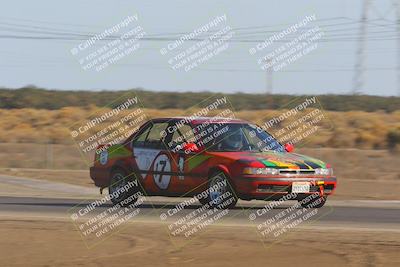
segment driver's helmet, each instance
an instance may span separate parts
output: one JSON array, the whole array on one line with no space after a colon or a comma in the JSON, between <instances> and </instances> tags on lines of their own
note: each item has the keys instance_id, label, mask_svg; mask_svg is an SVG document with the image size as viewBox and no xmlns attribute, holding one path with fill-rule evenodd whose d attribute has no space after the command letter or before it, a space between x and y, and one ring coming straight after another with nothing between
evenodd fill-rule
<instances>
[{"instance_id":1,"label":"driver's helmet","mask_svg":"<svg viewBox=\"0 0 400 267\"><path fill-rule=\"evenodd\" d=\"M239 131L236 131L232 134L229 135L222 140L222 144L225 149L232 150L239 150L242 148L243 144L243 138L244 140L243 134L241 130L237 130Z\"/></svg>"}]
</instances>

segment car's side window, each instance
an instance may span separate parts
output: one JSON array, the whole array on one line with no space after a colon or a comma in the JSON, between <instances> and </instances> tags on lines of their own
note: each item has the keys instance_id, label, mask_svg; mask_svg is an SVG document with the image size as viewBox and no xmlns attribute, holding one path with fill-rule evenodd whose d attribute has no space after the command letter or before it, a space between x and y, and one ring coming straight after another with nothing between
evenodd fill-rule
<instances>
[{"instance_id":1,"label":"car's side window","mask_svg":"<svg viewBox=\"0 0 400 267\"><path fill-rule=\"evenodd\" d=\"M151 128L149 133L145 141L145 147L148 148L162 149L164 147L163 144L165 136L165 131L168 125L168 122L164 122L162 123L154 123L153 127Z\"/></svg>"},{"instance_id":2,"label":"car's side window","mask_svg":"<svg viewBox=\"0 0 400 267\"><path fill-rule=\"evenodd\" d=\"M133 141L133 146L136 147L144 147L145 145L145 140L146 140L150 130L152 127L152 125L150 125L140 133Z\"/></svg>"},{"instance_id":3,"label":"car's side window","mask_svg":"<svg viewBox=\"0 0 400 267\"><path fill-rule=\"evenodd\" d=\"M181 126L175 130L172 136L172 141L178 144L180 144L186 142L194 142L195 138L194 139L194 134L193 129L188 125L186 124Z\"/></svg>"},{"instance_id":4,"label":"car's side window","mask_svg":"<svg viewBox=\"0 0 400 267\"><path fill-rule=\"evenodd\" d=\"M183 124L185 125L181 125L178 127L173 127L176 129L173 133L171 139L168 143L168 148L173 151L175 147L176 149L176 146L184 144L184 143L195 142L195 137L194 132L191 126L187 124Z\"/></svg>"}]
</instances>

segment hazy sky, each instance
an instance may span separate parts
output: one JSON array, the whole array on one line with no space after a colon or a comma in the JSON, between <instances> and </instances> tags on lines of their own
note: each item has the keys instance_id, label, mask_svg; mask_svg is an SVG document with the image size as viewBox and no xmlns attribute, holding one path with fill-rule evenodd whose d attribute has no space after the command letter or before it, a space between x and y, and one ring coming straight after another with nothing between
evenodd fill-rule
<instances>
[{"instance_id":1,"label":"hazy sky","mask_svg":"<svg viewBox=\"0 0 400 267\"><path fill-rule=\"evenodd\" d=\"M317 94L326 93L347 93L352 91L355 61L360 37L359 33L362 1L335 0L251 1L214 1L172 1L101 1L97 0L43 1L14 0L2 2L0 10L0 86L16 88L31 84L41 87L60 89L125 89L138 87L161 91L199 91L244 92L262 93L266 91L268 77L272 77L273 93ZM365 45L364 74L362 93L381 95L396 95L398 91L397 78L397 46L394 8L390 0L374 1L369 11ZM79 34L99 34L135 14L139 17L128 26L130 30L140 25L147 37L172 37L168 39L141 39L139 49L101 71L83 70L79 62L80 56L71 55L71 49L84 42L86 37L80 40L73 39ZM166 56L160 55L160 49L172 43L183 34L171 33L189 33L219 16L226 15L226 21L214 29L218 30L228 26L235 32L227 49L190 71L172 69L168 62L171 57L196 44L199 40L189 41ZM311 15L316 15L316 20L305 26L304 30L318 26L323 33L315 49L279 71L265 72L257 63L258 58L294 39L297 35L285 36L284 41L265 49L255 56L249 54L249 48ZM94 51L110 41L99 41L96 45L85 51Z\"/></svg>"}]
</instances>

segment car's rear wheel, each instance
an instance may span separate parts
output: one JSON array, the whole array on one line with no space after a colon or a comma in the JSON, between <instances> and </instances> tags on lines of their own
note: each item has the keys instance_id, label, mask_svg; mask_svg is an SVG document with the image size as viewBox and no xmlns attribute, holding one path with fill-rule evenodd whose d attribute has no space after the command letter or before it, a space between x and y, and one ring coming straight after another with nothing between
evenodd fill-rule
<instances>
[{"instance_id":1,"label":"car's rear wheel","mask_svg":"<svg viewBox=\"0 0 400 267\"><path fill-rule=\"evenodd\" d=\"M133 197L135 193L140 192L136 186L129 185L129 182L133 182L132 178L127 176L127 173L122 169L118 168L111 172L111 176L109 190L109 195L111 200L114 205L119 204L123 206L128 206L135 203L139 197Z\"/></svg>"},{"instance_id":2,"label":"car's rear wheel","mask_svg":"<svg viewBox=\"0 0 400 267\"><path fill-rule=\"evenodd\" d=\"M327 200L327 196L319 196L315 198L311 198L310 196L309 201L306 197L300 200L299 200L302 207L307 208L320 208L324 206Z\"/></svg>"},{"instance_id":3,"label":"car's rear wheel","mask_svg":"<svg viewBox=\"0 0 400 267\"><path fill-rule=\"evenodd\" d=\"M211 208L228 209L233 208L236 204L238 200L235 193L229 183L227 176L221 171L211 174L209 180L206 196L197 200L203 205L207 205Z\"/></svg>"},{"instance_id":4,"label":"car's rear wheel","mask_svg":"<svg viewBox=\"0 0 400 267\"><path fill-rule=\"evenodd\" d=\"M204 205L208 205L209 201L208 194L207 197L199 197L197 198L200 203L204 206Z\"/></svg>"}]
</instances>

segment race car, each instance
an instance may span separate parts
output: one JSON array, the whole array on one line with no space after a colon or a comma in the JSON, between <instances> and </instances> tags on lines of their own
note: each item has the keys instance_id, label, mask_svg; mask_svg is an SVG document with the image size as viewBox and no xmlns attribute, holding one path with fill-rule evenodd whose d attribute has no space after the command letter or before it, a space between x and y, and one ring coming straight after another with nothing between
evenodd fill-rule
<instances>
[{"instance_id":1,"label":"race car","mask_svg":"<svg viewBox=\"0 0 400 267\"><path fill-rule=\"evenodd\" d=\"M246 200L262 200L297 199L303 207L320 208L326 203L327 197L333 193L336 187L336 179L330 165L311 157L293 153L293 145L287 144L283 145L264 129L252 123L237 119L209 117L176 117L152 119L143 124L136 132L120 144L98 146L95 155L94 164L90 169L90 175L96 186L101 190L108 188L110 199L115 204L124 202L128 197L133 203L132 196L141 191L146 196L196 197L203 205L215 207L230 208L234 207L239 199Z\"/></svg>"}]
</instances>

